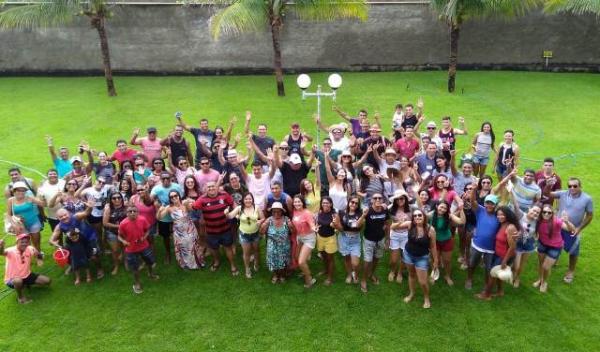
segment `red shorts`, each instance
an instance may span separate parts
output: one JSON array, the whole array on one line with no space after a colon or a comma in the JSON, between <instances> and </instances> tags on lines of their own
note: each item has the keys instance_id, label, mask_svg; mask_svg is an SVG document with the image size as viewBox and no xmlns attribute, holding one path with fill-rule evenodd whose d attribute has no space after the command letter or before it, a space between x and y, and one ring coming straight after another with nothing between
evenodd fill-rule
<instances>
[{"instance_id":1,"label":"red shorts","mask_svg":"<svg viewBox=\"0 0 600 352\"><path fill-rule=\"evenodd\" d=\"M439 252L450 252L452 251L454 247L454 243L453 238L450 238L450 239L443 241L436 241L436 247Z\"/></svg>"}]
</instances>

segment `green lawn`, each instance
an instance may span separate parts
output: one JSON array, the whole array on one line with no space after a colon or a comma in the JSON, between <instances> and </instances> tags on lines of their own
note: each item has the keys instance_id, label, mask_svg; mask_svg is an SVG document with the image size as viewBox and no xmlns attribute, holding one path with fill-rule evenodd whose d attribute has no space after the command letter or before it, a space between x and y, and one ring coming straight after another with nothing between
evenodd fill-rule
<instances>
[{"instance_id":1,"label":"green lawn","mask_svg":"<svg viewBox=\"0 0 600 352\"><path fill-rule=\"evenodd\" d=\"M570 286L561 283L567 260L564 253L550 281L549 292L544 296L531 287L538 259L530 260L520 289L507 288L505 297L488 303L475 300L472 292L462 289L465 273L455 269L455 288L439 283L432 288L432 310L422 310L420 290L416 300L407 306L401 299L407 291L406 280L403 285L383 283L364 296L357 287L344 284L341 261L337 261L337 281L331 288L320 285L306 293L299 279L274 287L265 269L256 279L232 278L224 265L219 273L183 272L174 266L158 266L159 282L145 282L145 293L135 297L131 291L131 279L127 272L76 288L49 259L41 270L54 279L51 288L30 291L35 303L18 307L13 293L0 288L0 351L65 350L171 351L192 350L238 351L355 350L361 351L414 350L486 351L491 350L597 350L600 343L599 253L600 241L597 237L600 221L596 219L586 232L575 282ZM69 146L73 152L80 139L88 140L94 149L112 151L117 138L129 138L134 127L157 126L161 135L174 126L173 112L182 111L187 122L195 124L201 116L209 118L211 126L224 125L233 114L238 116L237 132L241 130L245 110L252 110L256 121L268 122L270 135L281 138L292 121L299 121L308 132L315 132L311 116L317 105L314 99L302 102L292 76L286 77L287 98L276 98L273 78L268 76L228 77L137 77L117 78L118 98L106 98L103 78L0 78L0 141L0 159L13 161L45 172L51 165L43 135L52 134L56 144ZM460 72L456 95L445 93L445 72L345 73L337 104L353 114L360 108L381 112L389 131L394 104L413 102L423 96L427 118L439 121L442 115L465 116L470 132L478 130L482 121L491 120L498 136L506 128L514 129L524 157L535 161L554 155L560 176L581 176L584 190L599 199L600 181L592 176L600 172L597 134L600 129L600 75L496 72ZM325 122L339 121L330 110L331 101L324 101ZM7 182L7 164L2 164L0 175L2 186ZM326 74L314 74L313 83L326 83ZM478 271L473 292L481 288L482 274ZM539 168L540 162L524 160L523 166ZM460 138L459 148L466 148L470 138ZM383 279L388 269L381 264L378 273ZM314 260L313 271L319 270L321 264ZM47 242L48 230L43 233L43 242Z\"/></svg>"}]
</instances>

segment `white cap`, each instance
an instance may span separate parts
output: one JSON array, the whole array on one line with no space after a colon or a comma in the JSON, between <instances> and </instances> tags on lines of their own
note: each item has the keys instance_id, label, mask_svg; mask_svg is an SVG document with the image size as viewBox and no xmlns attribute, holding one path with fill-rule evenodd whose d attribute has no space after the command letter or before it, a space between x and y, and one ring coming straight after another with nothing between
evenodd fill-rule
<instances>
[{"instance_id":1,"label":"white cap","mask_svg":"<svg viewBox=\"0 0 600 352\"><path fill-rule=\"evenodd\" d=\"M302 162L302 160L299 154L295 153L294 153L290 155L289 159L288 159L291 164L301 164Z\"/></svg>"}]
</instances>

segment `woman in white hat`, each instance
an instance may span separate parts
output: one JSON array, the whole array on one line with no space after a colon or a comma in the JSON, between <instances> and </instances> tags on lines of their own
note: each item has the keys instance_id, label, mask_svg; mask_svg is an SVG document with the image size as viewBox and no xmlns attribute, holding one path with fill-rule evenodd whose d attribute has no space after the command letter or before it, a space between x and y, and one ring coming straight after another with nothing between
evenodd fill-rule
<instances>
[{"instance_id":1,"label":"woman in white hat","mask_svg":"<svg viewBox=\"0 0 600 352\"><path fill-rule=\"evenodd\" d=\"M391 282L396 281L397 283L401 283L403 279L402 275L403 265L400 259L405 248L406 243L408 240L408 229L392 229L390 232L390 240L389 247L391 252L390 259L390 270L388 276L388 281ZM407 193L403 190L396 190L394 194L390 199L391 206L390 211L390 216L394 223L401 223L406 221L410 221L410 212L409 199Z\"/></svg>"},{"instance_id":2,"label":"woman in white hat","mask_svg":"<svg viewBox=\"0 0 600 352\"><path fill-rule=\"evenodd\" d=\"M292 231L296 230L291 220L284 215L284 208L281 202L274 202L269 209L272 215L262 222L260 229L260 233L266 236L267 240L267 247L266 251L268 268L273 274L271 282L274 284L285 282L286 268L291 259L291 246L289 238Z\"/></svg>"},{"instance_id":3,"label":"woman in white hat","mask_svg":"<svg viewBox=\"0 0 600 352\"><path fill-rule=\"evenodd\" d=\"M12 221L12 225L15 229L20 228L19 232L29 234L31 238L32 243L36 250L40 252L40 233L43 228L43 226L39 219L39 214L38 207L44 207L44 202L34 197L26 183L22 181L18 181L13 184L12 190L14 195L8 199L7 206L7 213L10 217Z\"/></svg>"}]
</instances>

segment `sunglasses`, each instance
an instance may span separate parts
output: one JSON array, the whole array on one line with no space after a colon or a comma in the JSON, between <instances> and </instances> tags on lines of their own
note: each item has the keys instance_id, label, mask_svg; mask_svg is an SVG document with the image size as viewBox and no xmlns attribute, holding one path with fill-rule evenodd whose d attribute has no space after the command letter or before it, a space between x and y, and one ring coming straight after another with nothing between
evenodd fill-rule
<instances>
[{"instance_id":1,"label":"sunglasses","mask_svg":"<svg viewBox=\"0 0 600 352\"><path fill-rule=\"evenodd\" d=\"M550 214L554 214L554 212L546 210L541 213L543 214L547 214L545 215Z\"/></svg>"},{"instance_id":2,"label":"sunglasses","mask_svg":"<svg viewBox=\"0 0 600 352\"><path fill-rule=\"evenodd\" d=\"M568 188L571 189L575 189L579 187L578 185L568 185Z\"/></svg>"},{"instance_id":3,"label":"sunglasses","mask_svg":"<svg viewBox=\"0 0 600 352\"><path fill-rule=\"evenodd\" d=\"M349 204L355 204L355 205L359 203L356 201L350 201Z\"/></svg>"},{"instance_id":4,"label":"sunglasses","mask_svg":"<svg viewBox=\"0 0 600 352\"><path fill-rule=\"evenodd\" d=\"M416 218L422 218L423 216L423 214L414 214L413 217Z\"/></svg>"},{"instance_id":5,"label":"sunglasses","mask_svg":"<svg viewBox=\"0 0 600 352\"><path fill-rule=\"evenodd\" d=\"M146 190L144 189L137 189L136 192L138 193L143 192Z\"/></svg>"},{"instance_id":6,"label":"sunglasses","mask_svg":"<svg viewBox=\"0 0 600 352\"><path fill-rule=\"evenodd\" d=\"M437 128L433 127L427 127L428 130L434 130Z\"/></svg>"},{"instance_id":7,"label":"sunglasses","mask_svg":"<svg viewBox=\"0 0 600 352\"><path fill-rule=\"evenodd\" d=\"M480 183L485 184L491 184L491 181L483 181Z\"/></svg>"},{"instance_id":8,"label":"sunglasses","mask_svg":"<svg viewBox=\"0 0 600 352\"><path fill-rule=\"evenodd\" d=\"M179 195L173 195L169 196L170 199L177 198L179 198Z\"/></svg>"},{"instance_id":9,"label":"sunglasses","mask_svg":"<svg viewBox=\"0 0 600 352\"><path fill-rule=\"evenodd\" d=\"M106 182L101 180L97 180L98 183L101 184L105 184Z\"/></svg>"},{"instance_id":10,"label":"sunglasses","mask_svg":"<svg viewBox=\"0 0 600 352\"><path fill-rule=\"evenodd\" d=\"M128 210L127 213L133 214L134 213L138 213L138 211L136 210Z\"/></svg>"},{"instance_id":11,"label":"sunglasses","mask_svg":"<svg viewBox=\"0 0 600 352\"><path fill-rule=\"evenodd\" d=\"M68 183L67 186L77 186L77 184L75 183Z\"/></svg>"},{"instance_id":12,"label":"sunglasses","mask_svg":"<svg viewBox=\"0 0 600 352\"><path fill-rule=\"evenodd\" d=\"M381 197L372 197L373 200L380 200L384 198Z\"/></svg>"},{"instance_id":13,"label":"sunglasses","mask_svg":"<svg viewBox=\"0 0 600 352\"><path fill-rule=\"evenodd\" d=\"M119 196L114 196L116 197L111 197L112 200L122 200L123 198Z\"/></svg>"},{"instance_id":14,"label":"sunglasses","mask_svg":"<svg viewBox=\"0 0 600 352\"><path fill-rule=\"evenodd\" d=\"M164 163L160 161L157 161L152 164L157 165L161 165Z\"/></svg>"},{"instance_id":15,"label":"sunglasses","mask_svg":"<svg viewBox=\"0 0 600 352\"><path fill-rule=\"evenodd\" d=\"M140 164L135 164L135 166L144 166L144 164L142 163L138 163Z\"/></svg>"},{"instance_id":16,"label":"sunglasses","mask_svg":"<svg viewBox=\"0 0 600 352\"><path fill-rule=\"evenodd\" d=\"M209 162L201 162L200 165L209 165Z\"/></svg>"},{"instance_id":17,"label":"sunglasses","mask_svg":"<svg viewBox=\"0 0 600 352\"><path fill-rule=\"evenodd\" d=\"M278 149L285 150L289 150L289 147L281 147Z\"/></svg>"}]
</instances>

